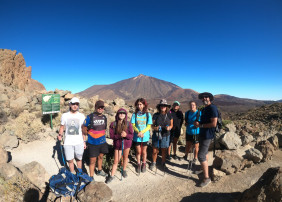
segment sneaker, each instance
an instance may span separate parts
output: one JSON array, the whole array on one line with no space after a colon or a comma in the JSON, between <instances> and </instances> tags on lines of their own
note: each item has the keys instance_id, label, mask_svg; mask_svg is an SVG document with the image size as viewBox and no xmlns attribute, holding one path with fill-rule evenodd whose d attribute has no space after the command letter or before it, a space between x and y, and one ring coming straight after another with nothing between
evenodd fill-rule
<instances>
[{"instance_id":1,"label":"sneaker","mask_svg":"<svg viewBox=\"0 0 282 202\"><path fill-rule=\"evenodd\" d=\"M93 176L89 177L91 178L91 181L95 181Z\"/></svg>"},{"instance_id":2,"label":"sneaker","mask_svg":"<svg viewBox=\"0 0 282 202\"><path fill-rule=\"evenodd\" d=\"M114 177L110 175L109 175L107 179L106 180L106 184L111 183L109 182L113 181Z\"/></svg>"},{"instance_id":3,"label":"sneaker","mask_svg":"<svg viewBox=\"0 0 282 202\"><path fill-rule=\"evenodd\" d=\"M126 171L124 169L122 175L125 179L127 176L128 176Z\"/></svg>"},{"instance_id":4,"label":"sneaker","mask_svg":"<svg viewBox=\"0 0 282 202\"><path fill-rule=\"evenodd\" d=\"M176 160L179 158L175 155L172 155L172 157L175 161Z\"/></svg>"},{"instance_id":5,"label":"sneaker","mask_svg":"<svg viewBox=\"0 0 282 202\"><path fill-rule=\"evenodd\" d=\"M211 179L209 178L205 178L200 184L199 186L201 187L205 187L206 186L210 183L211 183Z\"/></svg>"},{"instance_id":6,"label":"sneaker","mask_svg":"<svg viewBox=\"0 0 282 202\"><path fill-rule=\"evenodd\" d=\"M166 159L170 161L172 159L171 155L167 155L166 158Z\"/></svg>"},{"instance_id":7,"label":"sneaker","mask_svg":"<svg viewBox=\"0 0 282 202\"><path fill-rule=\"evenodd\" d=\"M102 170L98 170L97 173L98 176L103 176L104 178L107 174Z\"/></svg>"},{"instance_id":8,"label":"sneaker","mask_svg":"<svg viewBox=\"0 0 282 202\"><path fill-rule=\"evenodd\" d=\"M141 164L138 164L136 168L136 172L139 173L140 173L141 169Z\"/></svg>"},{"instance_id":9,"label":"sneaker","mask_svg":"<svg viewBox=\"0 0 282 202\"><path fill-rule=\"evenodd\" d=\"M156 166L156 162L152 162L152 163L149 167L150 170L153 170Z\"/></svg>"},{"instance_id":10,"label":"sneaker","mask_svg":"<svg viewBox=\"0 0 282 202\"><path fill-rule=\"evenodd\" d=\"M142 163L142 165L141 172L144 173L146 172L146 163Z\"/></svg>"},{"instance_id":11,"label":"sneaker","mask_svg":"<svg viewBox=\"0 0 282 202\"><path fill-rule=\"evenodd\" d=\"M195 157L193 160L194 165L197 161L197 159Z\"/></svg>"}]
</instances>

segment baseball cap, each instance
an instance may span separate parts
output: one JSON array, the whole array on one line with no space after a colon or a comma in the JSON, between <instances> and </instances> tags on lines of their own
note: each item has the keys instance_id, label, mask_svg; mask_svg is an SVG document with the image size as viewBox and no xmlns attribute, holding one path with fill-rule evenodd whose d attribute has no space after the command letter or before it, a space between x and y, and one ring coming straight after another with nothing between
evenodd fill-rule
<instances>
[{"instance_id":1,"label":"baseball cap","mask_svg":"<svg viewBox=\"0 0 282 202\"><path fill-rule=\"evenodd\" d=\"M80 103L79 99L77 97L73 97L70 101L69 103Z\"/></svg>"}]
</instances>

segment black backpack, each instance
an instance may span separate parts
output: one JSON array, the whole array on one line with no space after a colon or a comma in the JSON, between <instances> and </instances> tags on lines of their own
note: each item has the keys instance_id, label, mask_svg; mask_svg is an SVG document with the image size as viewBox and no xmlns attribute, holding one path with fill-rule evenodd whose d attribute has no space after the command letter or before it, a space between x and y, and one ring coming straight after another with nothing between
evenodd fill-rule
<instances>
[{"instance_id":1,"label":"black backpack","mask_svg":"<svg viewBox=\"0 0 282 202\"><path fill-rule=\"evenodd\" d=\"M218 133L220 132L223 126L221 115L221 113L218 109L218 116L216 128L215 132Z\"/></svg>"},{"instance_id":2,"label":"black backpack","mask_svg":"<svg viewBox=\"0 0 282 202\"><path fill-rule=\"evenodd\" d=\"M88 130L93 129L94 129L94 123L93 125L94 121L94 120L98 115L95 113L91 113L90 115L89 113L90 121L90 122L88 126L87 125ZM101 115L104 117L105 121L105 129L107 129L107 117L105 115Z\"/></svg>"}]
</instances>

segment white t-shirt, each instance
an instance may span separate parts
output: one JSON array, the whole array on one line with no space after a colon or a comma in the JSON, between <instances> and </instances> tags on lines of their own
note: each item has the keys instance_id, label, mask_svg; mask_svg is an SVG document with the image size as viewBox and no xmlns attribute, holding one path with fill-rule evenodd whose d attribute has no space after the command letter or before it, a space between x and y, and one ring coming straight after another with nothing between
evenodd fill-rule
<instances>
[{"instance_id":1,"label":"white t-shirt","mask_svg":"<svg viewBox=\"0 0 282 202\"><path fill-rule=\"evenodd\" d=\"M82 131L81 126L82 126L85 119L85 117L82 113L78 112L74 113L76 114L69 112L65 113L64 113L61 118L61 125L65 126L65 134L64 145L75 145L82 144L83 142Z\"/></svg>"}]
</instances>

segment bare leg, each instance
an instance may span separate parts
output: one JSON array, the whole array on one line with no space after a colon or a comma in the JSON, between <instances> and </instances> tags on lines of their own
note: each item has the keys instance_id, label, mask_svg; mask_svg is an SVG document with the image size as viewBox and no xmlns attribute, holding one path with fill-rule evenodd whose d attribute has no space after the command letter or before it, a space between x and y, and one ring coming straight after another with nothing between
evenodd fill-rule
<instances>
[{"instance_id":1,"label":"bare leg","mask_svg":"<svg viewBox=\"0 0 282 202\"><path fill-rule=\"evenodd\" d=\"M143 144L142 152L142 156L143 158L142 159L143 163L146 163L147 155L147 146L144 146ZM141 147L140 150L141 152ZM140 164L140 159L139 162Z\"/></svg>"},{"instance_id":2,"label":"bare leg","mask_svg":"<svg viewBox=\"0 0 282 202\"><path fill-rule=\"evenodd\" d=\"M203 170L204 176L205 178L209 178L208 167L208 161L206 160L207 161L201 162L201 165Z\"/></svg>"},{"instance_id":3,"label":"bare leg","mask_svg":"<svg viewBox=\"0 0 282 202\"><path fill-rule=\"evenodd\" d=\"M141 146L139 145L137 146L136 147L136 155L137 163L140 164L141 152ZM143 146L143 148L144 148L144 147Z\"/></svg>"},{"instance_id":4,"label":"bare leg","mask_svg":"<svg viewBox=\"0 0 282 202\"><path fill-rule=\"evenodd\" d=\"M103 158L104 154L100 153L98 157L98 170L102 170L102 168Z\"/></svg>"},{"instance_id":5,"label":"bare leg","mask_svg":"<svg viewBox=\"0 0 282 202\"><path fill-rule=\"evenodd\" d=\"M68 161L70 172L74 172L74 165L73 160L69 160L71 161Z\"/></svg>"},{"instance_id":6,"label":"bare leg","mask_svg":"<svg viewBox=\"0 0 282 202\"><path fill-rule=\"evenodd\" d=\"M197 159L198 159L199 143L196 143L195 146L195 154L194 158Z\"/></svg>"},{"instance_id":7,"label":"bare leg","mask_svg":"<svg viewBox=\"0 0 282 202\"><path fill-rule=\"evenodd\" d=\"M174 137L173 144L173 152L175 156L176 154L177 146L178 138Z\"/></svg>"},{"instance_id":8,"label":"bare leg","mask_svg":"<svg viewBox=\"0 0 282 202\"><path fill-rule=\"evenodd\" d=\"M90 172L90 177L93 177L94 175L94 171L96 162L96 158L98 157L91 157L90 160L89 170Z\"/></svg>"},{"instance_id":9,"label":"bare leg","mask_svg":"<svg viewBox=\"0 0 282 202\"><path fill-rule=\"evenodd\" d=\"M127 166L128 162L128 156L130 148L128 148L124 150L123 153L123 170L125 170Z\"/></svg>"},{"instance_id":10,"label":"bare leg","mask_svg":"<svg viewBox=\"0 0 282 202\"><path fill-rule=\"evenodd\" d=\"M156 163L158 152L159 154L159 149L154 147L153 148L152 159L154 163Z\"/></svg>"},{"instance_id":11,"label":"bare leg","mask_svg":"<svg viewBox=\"0 0 282 202\"><path fill-rule=\"evenodd\" d=\"M192 143L190 141L186 141L185 155L187 156L190 151L191 147L192 147Z\"/></svg>"},{"instance_id":12,"label":"bare leg","mask_svg":"<svg viewBox=\"0 0 282 202\"><path fill-rule=\"evenodd\" d=\"M161 148L162 154L162 164L165 163L166 159L167 152L167 148Z\"/></svg>"},{"instance_id":13,"label":"bare leg","mask_svg":"<svg viewBox=\"0 0 282 202\"><path fill-rule=\"evenodd\" d=\"M80 160L76 159L77 167L78 168L82 169L82 160Z\"/></svg>"},{"instance_id":14,"label":"bare leg","mask_svg":"<svg viewBox=\"0 0 282 202\"><path fill-rule=\"evenodd\" d=\"M117 169L118 164L121 154L121 150L114 150L114 161L111 173L111 176L115 176L114 175Z\"/></svg>"}]
</instances>

